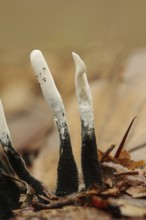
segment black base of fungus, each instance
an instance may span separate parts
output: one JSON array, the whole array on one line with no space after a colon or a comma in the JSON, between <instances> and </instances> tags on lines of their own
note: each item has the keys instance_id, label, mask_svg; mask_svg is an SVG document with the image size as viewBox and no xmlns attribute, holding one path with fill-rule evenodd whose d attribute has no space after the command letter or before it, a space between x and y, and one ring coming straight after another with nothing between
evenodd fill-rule
<instances>
[{"instance_id":1,"label":"black base of fungus","mask_svg":"<svg viewBox=\"0 0 146 220\"><path fill-rule=\"evenodd\" d=\"M78 173L77 168L72 151L70 140L68 133L67 132L64 139L60 139L61 141L60 152L60 156L58 166L58 171L57 184L56 195L59 196L69 195L70 194L78 191Z\"/></svg>"},{"instance_id":2,"label":"black base of fungus","mask_svg":"<svg viewBox=\"0 0 146 220\"><path fill-rule=\"evenodd\" d=\"M14 217L14 215L8 203L8 198L7 198L2 194L4 193L0 193L0 220L7 220Z\"/></svg>"},{"instance_id":3,"label":"black base of fungus","mask_svg":"<svg viewBox=\"0 0 146 220\"><path fill-rule=\"evenodd\" d=\"M3 142L2 144L4 151L7 157L12 168L20 179L26 182L35 190L36 194L44 195L45 196L44 188L41 182L36 179L32 176L31 175L27 169L25 165L25 163L21 156L19 155L13 147L9 138L7 139L9 140L7 147Z\"/></svg>"},{"instance_id":4,"label":"black base of fungus","mask_svg":"<svg viewBox=\"0 0 146 220\"><path fill-rule=\"evenodd\" d=\"M5 196L6 199L8 204L11 209L16 209L20 208L20 202L19 204L20 194L20 190L18 186L11 178L11 177L8 176L4 174L2 170L0 170L0 191L1 195Z\"/></svg>"},{"instance_id":5,"label":"black base of fungus","mask_svg":"<svg viewBox=\"0 0 146 220\"><path fill-rule=\"evenodd\" d=\"M82 140L81 157L82 169L85 186L86 189L90 188L91 186L96 185L100 187L102 187L102 173L100 164L98 159L97 148L96 139L94 131L94 128L92 131L88 131L90 130L82 124Z\"/></svg>"}]
</instances>

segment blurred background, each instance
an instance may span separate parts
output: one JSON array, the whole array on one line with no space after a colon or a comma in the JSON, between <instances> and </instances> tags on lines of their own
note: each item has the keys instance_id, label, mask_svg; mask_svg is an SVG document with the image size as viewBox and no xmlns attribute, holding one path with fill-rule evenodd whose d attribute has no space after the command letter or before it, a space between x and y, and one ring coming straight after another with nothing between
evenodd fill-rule
<instances>
[{"instance_id":1,"label":"blurred background","mask_svg":"<svg viewBox=\"0 0 146 220\"><path fill-rule=\"evenodd\" d=\"M10 1L6 0L0 0L0 96L2 100L10 129L14 142L18 149L30 163L44 145L51 147L58 143L50 142L59 138L54 135L54 126L52 114L50 110L44 101L39 87L32 70L29 57L30 53L33 49L39 49L43 52L62 97L65 104L71 131L73 141L76 146L80 143L79 134L75 132L78 125L74 119L75 115L79 118L78 112L74 98L75 91L74 84L74 65L71 54L72 51L78 52L87 65L88 78L90 83L94 90L95 107L96 111L97 131L97 137L103 136L102 132L103 124L108 122L109 116L105 122L104 112L108 110L108 104L114 93L110 85L114 85L110 83L104 87L105 93L99 89L98 82L111 80L115 76L121 79L127 58L133 54L139 54L135 59L138 64L129 70L132 71L136 69L144 72L142 82L145 78L146 68L145 64L146 58L145 50L146 46L146 27L145 23L146 19L146 0L135 0L112 0L108 1L104 0L94 0L86 1L76 0L72 1L64 0L59 1L55 0L37 0L27 0L23 1L17 0ZM127 120L127 124L121 123L126 114L123 110L126 104L124 102L121 112L120 122L118 122L118 113L116 119L116 123L111 122L114 129L107 144L114 142L113 136L120 126L123 125L118 137L121 137L129 122L129 118L133 118L134 114L130 115ZM119 95L122 99L129 93L123 94ZM108 94L112 95L107 98L102 94ZM119 88L116 85L116 95ZM105 104L100 104L105 98ZM99 95L100 103L96 99ZM98 106L100 106L100 111L98 115ZM50 141L46 143L46 136ZM115 106L120 106L117 101ZM131 64L136 63L132 59ZM142 65L138 63L142 60ZM144 90L140 91L143 95ZM136 100L140 99L137 96ZM112 113L109 114L112 118ZM75 107L75 110L71 113ZM100 122L102 116L102 122ZM101 146L103 141L101 140Z\"/></svg>"}]
</instances>

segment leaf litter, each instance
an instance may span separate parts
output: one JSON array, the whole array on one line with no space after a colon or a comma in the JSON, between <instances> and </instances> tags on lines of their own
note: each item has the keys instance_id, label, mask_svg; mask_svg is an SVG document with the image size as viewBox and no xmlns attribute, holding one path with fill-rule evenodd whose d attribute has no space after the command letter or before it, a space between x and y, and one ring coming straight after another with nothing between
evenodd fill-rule
<instances>
[{"instance_id":1,"label":"leaf litter","mask_svg":"<svg viewBox=\"0 0 146 220\"><path fill-rule=\"evenodd\" d=\"M52 191L52 197L47 198L42 195L36 194L32 187L25 182L1 172L1 179L7 178L12 183L7 183L5 186L9 185L10 191L14 193L13 197L13 207L10 203L12 195L7 194L5 189L1 188L1 196L5 196L5 201L7 205L7 213L13 216L12 210L19 209L23 212L30 210L36 211L54 209L59 209L67 206L84 207L93 207L97 209L103 210L108 213L114 217L128 216L129 217L142 217L146 215L146 199L145 201L146 193L146 165L144 161L135 161L131 160L130 154L125 150L123 150L124 144L123 145L118 158L116 158L110 155L111 151L116 147L113 145L104 153L100 151L98 152L101 164L102 170L103 180L104 186L101 188L96 185L93 185L87 190L82 189L81 191L64 197L57 197ZM18 194L17 190L15 193L13 184L18 182L16 189L20 189L19 196L15 196ZM14 197L16 200L18 201L14 201ZM19 205L19 200L21 201ZM22 186L20 186L20 182Z\"/></svg>"}]
</instances>

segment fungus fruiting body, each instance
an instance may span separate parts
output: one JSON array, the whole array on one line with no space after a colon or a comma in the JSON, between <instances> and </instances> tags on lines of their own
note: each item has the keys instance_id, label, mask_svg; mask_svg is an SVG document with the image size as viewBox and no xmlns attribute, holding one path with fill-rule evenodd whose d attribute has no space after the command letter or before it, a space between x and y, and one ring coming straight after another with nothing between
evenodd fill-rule
<instances>
[{"instance_id":1,"label":"fungus fruiting body","mask_svg":"<svg viewBox=\"0 0 146 220\"><path fill-rule=\"evenodd\" d=\"M61 97L55 85L53 78L44 58L42 54L39 50L34 50L30 56L33 69L40 85L42 90L42 92L46 101L52 109L54 113L55 120L59 132L60 140L60 156L58 166L58 175L56 195L62 195L69 194L78 190L78 181L77 170L72 151L69 132L66 119L64 107ZM98 185L100 188L102 185L102 177L100 164L98 160L96 140L95 134L93 109L92 102L92 98L91 94L90 89L86 75L86 67L84 63L76 53L72 53L73 58L75 63L76 71L75 79L76 91L81 119L82 133L81 131L82 138L81 159L83 176L86 189L93 185Z\"/></svg>"},{"instance_id":2,"label":"fungus fruiting body","mask_svg":"<svg viewBox=\"0 0 146 220\"><path fill-rule=\"evenodd\" d=\"M91 93L86 74L86 67L84 63L81 59L77 54L73 52L72 55L75 63L76 71L75 80L76 90L76 94L78 101L79 110L81 119L81 134L82 138L81 155L82 171L86 189L95 184L101 187L102 185L102 177L100 164L98 158L97 151L97 147L95 133L94 122L94 118Z\"/></svg>"},{"instance_id":3,"label":"fungus fruiting body","mask_svg":"<svg viewBox=\"0 0 146 220\"><path fill-rule=\"evenodd\" d=\"M46 101L51 108L54 114L54 119L56 123L58 129L60 141L59 159L57 173L57 182L56 195L61 196L67 195L78 191L78 173L77 168L73 154L72 149L69 130L68 127L65 113L65 109L60 94L57 89L54 81L48 66L40 50L33 50L30 56L32 67L35 73L37 79L40 85L43 95ZM100 164L98 160L97 149L94 125L94 118L92 102L92 98L88 81L86 75L86 67L84 63L76 53L72 53L75 64L76 70L75 83L76 87L76 91L81 119L81 133L82 137L81 158L83 176L86 190L93 185L98 185L100 188L102 185L102 176ZM10 133L6 122L5 117L3 110L2 104L0 102L0 113L1 117L0 130L0 141L4 151L9 161L12 168L15 172L19 178L25 181L34 188L37 194L46 195L44 187L41 182L36 179L30 174L25 165L24 161L19 154L15 149L12 144Z\"/></svg>"},{"instance_id":4,"label":"fungus fruiting body","mask_svg":"<svg viewBox=\"0 0 146 220\"><path fill-rule=\"evenodd\" d=\"M72 151L72 150L69 131L65 114L65 111L63 103L60 95L57 89L50 71L46 62L42 54L39 50L33 50L30 56L32 66L39 83L42 90L42 92L46 101L50 107L51 107L54 114L54 118L57 125L58 130L60 139L60 151L58 167L57 185L56 194L61 196L69 194L78 191L78 174L76 165Z\"/></svg>"}]
</instances>

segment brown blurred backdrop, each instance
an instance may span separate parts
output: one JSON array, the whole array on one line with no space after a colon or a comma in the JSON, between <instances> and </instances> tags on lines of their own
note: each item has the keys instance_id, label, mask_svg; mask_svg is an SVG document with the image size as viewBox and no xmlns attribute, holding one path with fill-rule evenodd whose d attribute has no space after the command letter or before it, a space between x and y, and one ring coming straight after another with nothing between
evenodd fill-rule
<instances>
[{"instance_id":1,"label":"brown blurred backdrop","mask_svg":"<svg viewBox=\"0 0 146 220\"><path fill-rule=\"evenodd\" d=\"M17 0L9 1L0 0L0 72L1 76L0 85L0 91L6 110L14 110L26 108L26 105L30 105L29 100L35 91L31 90L36 83L30 64L29 55L32 50L38 48L44 53L54 76L61 91L63 96L65 96L67 88L71 93L74 89L73 85L68 84L68 79L71 83L74 76L74 68L71 55L71 50L80 53L86 62L91 79L96 78L100 75L108 74L113 70L113 66L116 61L134 49L146 47L146 29L145 25L146 15L145 11L146 5L145 0L126 0L122 1L112 0L108 1L104 0L99 0L83 1L79 0L69 1L65 0L59 1L56 0L52 1L48 0L38 1L34 0L28 1L21 1ZM61 80L63 76L66 82L66 87Z\"/></svg>"}]
</instances>

